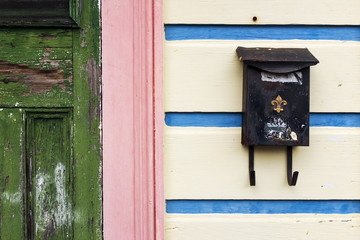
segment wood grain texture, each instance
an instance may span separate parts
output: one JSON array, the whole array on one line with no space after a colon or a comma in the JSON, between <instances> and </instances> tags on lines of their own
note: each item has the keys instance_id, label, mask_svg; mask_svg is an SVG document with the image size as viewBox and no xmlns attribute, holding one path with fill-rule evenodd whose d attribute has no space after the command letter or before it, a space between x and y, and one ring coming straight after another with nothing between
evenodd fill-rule
<instances>
[{"instance_id":1,"label":"wood grain texture","mask_svg":"<svg viewBox=\"0 0 360 240\"><path fill-rule=\"evenodd\" d=\"M165 176L165 199L172 199L360 199L360 164L359 160L360 148L360 128L336 128L326 127L310 128L310 147L295 147L293 153L293 171L300 171L296 187L289 187L286 180L286 147L255 147L255 157L256 187L249 187L248 162L248 149L240 143L241 128L224 128L166 127L164 140Z\"/></svg>"},{"instance_id":2,"label":"wood grain texture","mask_svg":"<svg viewBox=\"0 0 360 240\"><path fill-rule=\"evenodd\" d=\"M229 0L225 1L219 0L205 0L201 1L183 0L164 0L164 23L187 23L199 24L203 23L208 24L326 24L349 25L356 25L360 23L360 17L358 13L360 6L360 2L356 0L349 0L343 3L335 0L321 0L315 2L310 0L295 0L290 2L285 0L276 0L272 1L260 0L251 1L243 0ZM253 21L253 16L257 16L257 20Z\"/></svg>"},{"instance_id":3,"label":"wood grain texture","mask_svg":"<svg viewBox=\"0 0 360 240\"><path fill-rule=\"evenodd\" d=\"M2 0L2 7L0 10L0 25L11 26L76 26L78 18L79 8L79 0L54 0L50 1L46 0Z\"/></svg>"},{"instance_id":4,"label":"wood grain texture","mask_svg":"<svg viewBox=\"0 0 360 240\"><path fill-rule=\"evenodd\" d=\"M73 94L73 88L72 75L73 71L72 64L73 51L72 50L72 31L63 29L31 29L9 28L0 30L0 106L6 106L29 107L67 107L72 106Z\"/></svg>"},{"instance_id":5,"label":"wood grain texture","mask_svg":"<svg viewBox=\"0 0 360 240\"><path fill-rule=\"evenodd\" d=\"M104 135L103 140L104 158L104 239L115 239L160 240L164 239L164 216L162 142L163 115L162 100L162 49L163 45L162 0L149 1L145 0L135 1L129 0L123 1L109 0L103 2L102 35L103 59L103 103Z\"/></svg>"},{"instance_id":6,"label":"wood grain texture","mask_svg":"<svg viewBox=\"0 0 360 240\"><path fill-rule=\"evenodd\" d=\"M0 239L24 239L25 234L23 230L25 225L23 200L24 200L24 171L23 156L21 143L24 136L24 126L21 121L23 109L6 109L0 108L0 147L3 151L0 155L0 231Z\"/></svg>"},{"instance_id":7,"label":"wood grain texture","mask_svg":"<svg viewBox=\"0 0 360 240\"><path fill-rule=\"evenodd\" d=\"M54 112L27 112L26 143L26 207L27 237L35 239L73 239L73 195L74 191L73 186L73 164L71 150L72 143L69 141L72 137L71 131L70 112Z\"/></svg>"},{"instance_id":8,"label":"wood grain texture","mask_svg":"<svg viewBox=\"0 0 360 240\"><path fill-rule=\"evenodd\" d=\"M192 215L166 214L166 239L177 240L216 240L220 239L225 240L236 240L240 239L249 240L301 240L305 239L322 240L336 240L340 239L353 240L359 239L360 235L360 214L339 215L335 214L323 215L302 214L288 215L265 215L259 214L255 215L237 214L226 215L222 214L210 215Z\"/></svg>"},{"instance_id":9,"label":"wood grain texture","mask_svg":"<svg viewBox=\"0 0 360 240\"><path fill-rule=\"evenodd\" d=\"M154 12L153 21L154 37L153 41L154 56L153 61L154 75L153 88L154 90L153 95L154 113L153 111L154 124L153 128L154 128L154 168L153 175L154 173L155 189L154 193L155 201L155 226L154 228L156 240L165 240L165 225L164 227L165 216L164 181L164 168L163 149L164 145L163 141L164 135L164 108L163 104L164 100L163 77L163 56L164 36L163 11L163 0L155 0L153 7Z\"/></svg>"},{"instance_id":10,"label":"wood grain texture","mask_svg":"<svg viewBox=\"0 0 360 240\"><path fill-rule=\"evenodd\" d=\"M356 103L360 101L360 67L360 42L324 41L306 41L300 40L278 41L263 41L259 40L249 41L218 41L214 40L194 41L165 41L164 60L164 104L166 112L189 112L193 111L208 112L242 112L242 67L235 53L237 46L250 47L302 48L307 47L320 62L318 65L310 68L310 111L315 112L360 112L360 105Z\"/></svg>"},{"instance_id":11,"label":"wood grain texture","mask_svg":"<svg viewBox=\"0 0 360 240\"><path fill-rule=\"evenodd\" d=\"M100 8L100 0L83 0L80 24L79 28L73 30L73 58L74 98L73 105L74 113L73 117L74 125L74 171L76 174L74 177L74 187L75 191L74 204L74 239L103 239L102 228L102 165L101 100L101 53Z\"/></svg>"}]
</instances>

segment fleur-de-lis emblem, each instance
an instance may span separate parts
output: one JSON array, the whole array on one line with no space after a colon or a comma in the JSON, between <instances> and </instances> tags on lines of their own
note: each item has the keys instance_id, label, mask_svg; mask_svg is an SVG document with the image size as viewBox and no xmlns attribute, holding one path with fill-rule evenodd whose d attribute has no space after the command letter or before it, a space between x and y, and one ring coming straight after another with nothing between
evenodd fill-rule
<instances>
[{"instance_id":1,"label":"fleur-de-lis emblem","mask_svg":"<svg viewBox=\"0 0 360 240\"><path fill-rule=\"evenodd\" d=\"M282 99L282 98L279 94L276 99L271 101L271 104L276 107L273 109L279 113L282 111L283 111L282 104L283 106L287 105L287 101Z\"/></svg>"}]
</instances>

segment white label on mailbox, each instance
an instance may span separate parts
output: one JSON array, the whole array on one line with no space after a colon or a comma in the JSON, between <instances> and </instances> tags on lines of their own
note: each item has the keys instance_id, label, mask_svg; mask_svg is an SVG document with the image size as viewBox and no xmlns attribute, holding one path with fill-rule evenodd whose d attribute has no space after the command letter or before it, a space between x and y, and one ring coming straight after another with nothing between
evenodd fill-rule
<instances>
[{"instance_id":1,"label":"white label on mailbox","mask_svg":"<svg viewBox=\"0 0 360 240\"><path fill-rule=\"evenodd\" d=\"M270 121L265 124L264 129L266 139L275 140L292 141L296 141L298 140L297 135L294 131L292 131L288 124L284 122L281 118L278 118L274 117L276 118L271 118Z\"/></svg>"},{"instance_id":2,"label":"white label on mailbox","mask_svg":"<svg viewBox=\"0 0 360 240\"><path fill-rule=\"evenodd\" d=\"M277 73L261 72L261 79L262 81L271 82L291 83L297 83L301 85L302 85L302 72L298 71L299 72L287 73Z\"/></svg>"}]
</instances>

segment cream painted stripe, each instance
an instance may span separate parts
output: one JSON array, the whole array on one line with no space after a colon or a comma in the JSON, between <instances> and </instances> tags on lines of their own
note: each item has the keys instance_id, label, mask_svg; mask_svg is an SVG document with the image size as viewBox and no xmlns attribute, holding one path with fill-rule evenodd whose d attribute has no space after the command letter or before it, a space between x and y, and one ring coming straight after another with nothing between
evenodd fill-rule
<instances>
[{"instance_id":1,"label":"cream painted stripe","mask_svg":"<svg viewBox=\"0 0 360 240\"><path fill-rule=\"evenodd\" d=\"M240 144L241 128L221 128L209 127L205 128L187 127L166 127L164 138L165 184L165 199L172 199L360 199L360 128L322 127L310 128L310 147L294 147L293 156L293 171L300 171L296 187L289 187L286 178L286 147L255 147L255 157L256 187L249 186L248 163L248 148Z\"/></svg>"},{"instance_id":2,"label":"cream painted stripe","mask_svg":"<svg viewBox=\"0 0 360 240\"><path fill-rule=\"evenodd\" d=\"M333 214L298 214L294 215L288 214L283 215L281 214L276 215L274 214L267 215L259 214L254 215L240 214L198 214L194 215L186 214L166 214L165 229L166 239L171 240L262 240L302 240L306 239L321 240L337 240L341 239L352 240L356 240L360 239L360 214L337 215Z\"/></svg>"},{"instance_id":3,"label":"cream painted stripe","mask_svg":"<svg viewBox=\"0 0 360 240\"><path fill-rule=\"evenodd\" d=\"M174 24L184 23L189 24L284 24L323 24L346 25L355 25L360 24L360 1L356 0L348 0L344 1L332 0L294 0L290 1L286 0L251 0L203 0L199 1L189 0L164 0L164 22ZM253 16L257 16L257 22L253 21Z\"/></svg>"},{"instance_id":4,"label":"cream painted stripe","mask_svg":"<svg viewBox=\"0 0 360 240\"><path fill-rule=\"evenodd\" d=\"M166 41L164 55L164 103L166 112L177 111L183 112L190 111L217 112L242 112L242 67L235 53L237 46L252 47L302 48L307 47L321 63L311 68L310 93L310 111L315 112L360 112L360 62L360 42L322 41L289 40L285 41L265 41L257 40L249 41L201 40L193 41Z\"/></svg>"}]
</instances>

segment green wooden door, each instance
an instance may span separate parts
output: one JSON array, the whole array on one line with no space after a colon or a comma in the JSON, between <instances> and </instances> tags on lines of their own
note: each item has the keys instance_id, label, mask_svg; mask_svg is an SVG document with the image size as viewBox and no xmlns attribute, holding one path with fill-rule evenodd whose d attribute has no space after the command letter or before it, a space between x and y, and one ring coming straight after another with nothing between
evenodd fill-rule
<instances>
[{"instance_id":1,"label":"green wooden door","mask_svg":"<svg viewBox=\"0 0 360 240\"><path fill-rule=\"evenodd\" d=\"M0 147L2 151L0 155L0 239L102 239L101 194L100 98L100 72L99 17L98 0L84 0L79 28L48 26L6 27L0 28Z\"/></svg>"}]
</instances>

